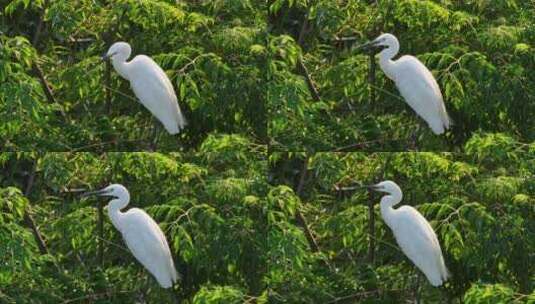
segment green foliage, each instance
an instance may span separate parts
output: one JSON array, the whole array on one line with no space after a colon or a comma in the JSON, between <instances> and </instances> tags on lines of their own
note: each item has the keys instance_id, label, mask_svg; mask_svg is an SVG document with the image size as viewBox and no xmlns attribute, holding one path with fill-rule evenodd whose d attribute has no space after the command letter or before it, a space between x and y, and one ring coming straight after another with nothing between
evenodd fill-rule
<instances>
[{"instance_id":1,"label":"green foliage","mask_svg":"<svg viewBox=\"0 0 535 304\"><path fill-rule=\"evenodd\" d=\"M498 303L508 303L528 301L528 303L535 300L535 295L517 295L509 288L501 284L487 285L478 284L469 289L464 298L465 303L469 304Z\"/></svg>"},{"instance_id":2,"label":"green foliage","mask_svg":"<svg viewBox=\"0 0 535 304\"><path fill-rule=\"evenodd\" d=\"M267 164L265 160L266 150L240 136L209 137L201 146L214 148L212 153L110 153L104 154L82 153L3 153L0 195L0 260L0 282L1 286L0 303L42 303L61 302L81 297L104 303L133 303L141 296L150 302L167 303L171 298L142 267L129 252L117 231L106 216L104 220L104 259L101 265L99 259L100 237L97 225L98 218L97 201L104 203L106 199L81 199L74 189L96 189L111 183L122 183L129 189L132 199L130 207L143 208L157 221L167 237L182 280L172 293L184 303L238 303L255 300L266 304L267 227L266 194L270 187L265 178ZM32 214L48 247L49 254L41 254L24 218L27 212ZM36 172L30 194L25 197L18 189L26 188L29 171L35 165Z\"/></svg>"},{"instance_id":3,"label":"green foliage","mask_svg":"<svg viewBox=\"0 0 535 304\"><path fill-rule=\"evenodd\" d=\"M4 1L0 8L0 110L2 146L7 150L72 151L110 151L141 150L149 148L153 139L151 114L136 100L127 81L111 70L111 82L106 81L106 65L98 58L114 41L127 41L132 45L133 55L147 54L160 64L170 78L189 125L178 137L162 133L158 145L159 151L175 151L196 148L211 134L238 134L252 138L259 142L266 142L266 119L264 103L266 53L263 48L266 35L265 4L255 5L248 1L205 1L183 2L156 0L122 0L111 3L99 1L16 1ZM108 98L106 92L108 85L112 95Z\"/></svg>"},{"instance_id":4,"label":"green foliage","mask_svg":"<svg viewBox=\"0 0 535 304\"><path fill-rule=\"evenodd\" d=\"M535 138L535 130L529 113L535 112L535 89L527 84L535 82L535 57L532 52L535 35L535 10L529 1L422 1L418 0L360 1L285 1L270 2L269 63L270 80L268 86L269 136L274 149L281 151L329 151L340 148L376 151L404 151L408 149L414 132L422 124L417 141L418 149L428 151L460 151L474 136L502 133L521 142L532 142ZM369 56L352 49L353 46L374 38L381 32L390 32L397 36L401 43L400 55L409 54L418 57L434 74L444 96L446 107L453 121L452 130L445 136L437 137L403 100L394 85L377 66L375 90L378 97L372 102L369 78ZM320 100L315 99L305 81L304 72L295 61L300 53L313 84L319 92ZM354 37L351 42L336 42L340 37Z\"/></svg>"},{"instance_id":5,"label":"green foliage","mask_svg":"<svg viewBox=\"0 0 535 304\"><path fill-rule=\"evenodd\" d=\"M272 183L276 185L268 194L270 231L268 237L270 252L269 284L273 294L273 303L299 302L316 303L338 302L345 297L353 295L365 303L394 303L414 300L417 268L402 253L390 230L382 220L378 204L382 195L360 189L349 191L336 191L335 185L345 187L355 184L369 184L388 179L398 182L403 191L403 205L413 205L428 219L438 236L451 277L443 289L434 288L424 279L420 281L419 297L423 303L497 303L526 302L533 289L534 269L531 265L534 255L535 214L533 209L535 189L532 166L535 154L531 148L500 135L493 139L483 139L490 144L511 153L505 159L502 154L406 153L317 153L309 156L307 178L301 180L303 156L275 153L271 158ZM375 219L372 233L369 205L373 202ZM293 191L299 184L303 188L300 196ZM370 247L373 240L373 260L370 260ZM318 250L310 240L309 234L314 237Z\"/></svg>"}]
</instances>

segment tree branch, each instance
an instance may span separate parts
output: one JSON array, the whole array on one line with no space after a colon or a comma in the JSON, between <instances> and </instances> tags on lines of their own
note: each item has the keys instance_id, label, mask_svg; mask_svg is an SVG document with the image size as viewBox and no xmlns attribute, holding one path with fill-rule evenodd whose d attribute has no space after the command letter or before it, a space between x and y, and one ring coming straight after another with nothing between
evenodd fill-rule
<instances>
[{"instance_id":1,"label":"tree branch","mask_svg":"<svg viewBox=\"0 0 535 304\"><path fill-rule=\"evenodd\" d=\"M25 211L24 220L26 225L31 229L38 247L41 254L48 254L48 250L45 242L31 214L31 208L30 204L28 204ZM35 162L32 166L32 168L27 180L24 195L27 199L31 192L35 180L37 163Z\"/></svg>"},{"instance_id":2,"label":"tree branch","mask_svg":"<svg viewBox=\"0 0 535 304\"><path fill-rule=\"evenodd\" d=\"M304 64L303 60L302 55L299 55L299 57L297 61L297 66L298 70L302 75L305 79L310 92L312 97L315 101L320 101L321 99L318 89L315 86L306 66Z\"/></svg>"},{"instance_id":3,"label":"tree branch","mask_svg":"<svg viewBox=\"0 0 535 304\"><path fill-rule=\"evenodd\" d=\"M316 102L321 100L318 89L315 86L309 72L304 63L302 55L299 55L297 62L297 70L305 79L311 95ZM306 33L310 30L309 25L308 14L309 16L311 5L311 1L307 7L307 11L305 15L305 20L304 20L299 34L297 43L301 48L301 50L304 50L304 38Z\"/></svg>"},{"instance_id":4,"label":"tree branch","mask_svg":"<svg viewBox=\"0 0 535 304\"><path fill-rule=\"evenodd\" d=\"M98 224L99 242L98 255L98 259L100 267L104 266L103 265L104 247L104 235L103 237L104 231L104 210L103 212L104 206L102 200L99 200L98 207Z\"/></svg>"},{"instance_id":5,"label":"tree branch","mask_svg":"<svg viewBox=\"0 0 535 304\"><path fill-rule=\"evenodd\" d=\"M318 253L321 252L321 248L319 246L317 241L304 216L298 208L296 211L296 220L303 229L309 245L314 253ZM298 184L296 188L296 193L299 198L303 201L302 195L306 181L307 177L308 169L308 163L309 159L306 155L301 172ZM326 260L322 260L322 263L330 269L332 270L331 266Z\"/></svg>"},{"instance_id":6,"label":"tree branch","mask_svg":"<svg viewBox=\"0 0 535 304\"><path fill-rule=\"evenodd\" d=\"M309 227L305 218L298 208L296 211L296 219L299 224L304 228L305 235L311 248L314 252L319 252L320 249L314 237L312 232ZM297 184L296 192L297 196L302 200L302 192L304 188L306 181L308 169L308 156L304 160L298 185Z\"/></svg>"},{"instance_id":7,"label":"tree branch","mask_svg":"<svg viewBox=\"0 0 535 304\"><path fill-rule=\"evenodd\" d=\"M42 70L37 61L33 61L32 68L34 74L39 78L41 85L48 102L52 104L57 104L53 94L51 87L47 81ZM37 51L39 54L38 47L44 22L43 17L45 12L46 6L46 1L44 1L43 6L39 13L38 22L32 40L32 45ZM60 113L64 119L66 115L62 109L60 109Z\"/></svg>"},{"instance_id":8,"label":"tree branch","mask_svg":"<svg viewBox=\"0 0 535 304\"><path fill-rule=\"evenodd\" d=\"M100 293L96 293L83 296L63 301L62 304L72 303L77 302L88 302L84 300L91 300L91 302L95 301L100 299L109 297L115 294L124 294L133 293L136 291L116 291L108 290L108 291Z\"/></svg>"},{"instance_id":9,"label":"tree branch","mask_svg":"<svg viewBox=\"0 0 535 304\"><path fill-rule=\"evenodd\" d=\"M349 303L353 303L357 300L377 295L378 296L382 294L383 293L388 292L399 293L403 291L403 290L398 289L394 289L394 290L385 291L377 290L360 292L346 296L342 297L339 297L331 301L326 303L326 304Z\"/></svg>"},{"instance_id":10,"label":"tree branch","mask_svg":"<svg viewBox=\"0 0 535 304\"><path fill-rule=\"evenodd\" d=\"M32 44L35 48L36 47L39 40L43 25L43 14L44 16L46 2L45 2L39 13L38 22L32 40Z\"/></svg>"}]
</instances>

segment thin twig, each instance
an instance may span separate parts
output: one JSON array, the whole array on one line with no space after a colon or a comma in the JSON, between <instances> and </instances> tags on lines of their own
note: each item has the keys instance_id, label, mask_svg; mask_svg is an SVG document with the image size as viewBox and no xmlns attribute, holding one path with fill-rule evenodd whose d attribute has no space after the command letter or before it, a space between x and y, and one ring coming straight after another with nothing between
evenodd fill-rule
<instances>
[{"instance_id":1,"label":"thin twig","mask_svg":"<svg viewBox=\"0 0 535 304\"><path fill-rule=\"evenodd\" d=\"M112 296L112 295L117 294L124 294L133 293L136 291L116 291L108 290L108 291L100 293L96 293L83 296L63 301L62 304L66 304L70 303L79 302L85 300L91 300L93 301Z\"/></svg>"},{"instance_id":2,"label":"thin twig","mask_svg":"<svg viewBox=\"0 0 535 304\"><path fill-rule=\"evenodd\" d=\"M198 59L205 57L210 57L215 55L212 53L207 53L205 54L201 54L192 59L192 60L177 71L178 74L185 74L185 72L190 66L195 65Z\"/></svg>"},{"instance_id":3,"label":"thin twig","mask_svg":"<svg viewBox=\"0 0 535 304\"><path fill-rule=\"evenodd\" d=\"M334 304L344 302L350 302L352 303L356 301L354 300L358 300L363 298L367 298L371 296L378 295L378 296L383 293L391 292L395 292L395 293L404 291L405 290L395 289L394 290L390 290L386 291L378 290L367 291L355 293L347 296L341 297L339 297L331 301L326 303L327 304Z\"/></svg>"},{"instance_id":4,"label":"thin twig","mask_svg":"<svg viewBox=\"0 0 535 304\"><path fill-rule=\"evenodd\" d=\"M406 140L401 138L394 139L380 138L381 139L372 140L358 143L344 146L340 147L334 149L334 152L339 152L352 151L361 148L365 148L371 144L378 143L397 142L397 141Z\"/></svg>"},{"instance_id":5,"label":"thin twig","mask_svg":"<svg viewBox=\"0 0 535 304\"><path fill-rule=\"evenodd\" d=\"M139 102L137 99L129 95L124 93L109 86L105 85L104 86L105 88L110 90L121 95L134 101Z\"/></svg>"},{"instance_id":6,"label":"thin twig","mask_svg":"<svg viewBox=\"0 0 535 304\"><path fill-rule=\"evenodd\" d=\"M101 237L97 236L98 239L117 248L118 248L128 253L129 254L131 254L131 252L126 248L113 242Z\"/></svg>"}]
</instances>

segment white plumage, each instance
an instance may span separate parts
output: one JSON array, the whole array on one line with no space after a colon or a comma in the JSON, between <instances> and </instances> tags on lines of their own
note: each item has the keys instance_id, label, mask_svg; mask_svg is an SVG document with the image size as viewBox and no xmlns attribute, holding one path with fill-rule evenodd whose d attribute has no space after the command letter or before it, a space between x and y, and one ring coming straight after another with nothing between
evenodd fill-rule
<instances>
[{"instance_id":1,"label":"white plumage","mask_svg":"<svg viewBox=\"0 0 535 304\"><path fill-rule=\"evenodd\" d=\"M424 273L431 285L436 286L442 285L447 279L449 275L443 257L440 245L433 229L426 219L414 208L410 206L402 206L396 209L392 208L402 200L402 192L398 185L391 181L384 181L376 185L370 187L374 190L387 193L387 195L383 196L380 203L381 214L385 222L392 231L398 244L405 255Z\"/></svg>"},{"instance_id":2,"label":"white plumage","mask_svg":"<svg viewBox=\"0 0 535 304\"><path fill-rule=\"evenodd\" d=\"M134 93L140 101L164 126L168 133L173 134L179 133L185 126L186 122L179 107L176 95L171 82L163 70L150 57L143 55L135 56L130 62L126 62L131 53L131 48L129 44L125 42L116 42L109 49L105 57L110 58L114 68L121 76L129 81Z\"/></svg>"},{"instance_id":3,"label":"white plumage","mask_svg":"<svg viewBox=\"0 0 535 304\"><path fill-rule=\"evenodd\" d=\"M119 184L113 184L101 190L84 194L87 195L95 195L116 197L107 206L109 216L113 224L121 233L129 249L137 260L156 278L161 287L166 288L172 287L179 277L176 271L170 250L164 234L157 224L147 213L140 209L136 208L132 208L124 213L120 211L129 204L130 196L128 190L123 186Z\"/></svg>"},{"instance_id":4,"label":"white plumage","mask_svg":"<svg viewBox=\"0 0 535 304\"><path fill-rule=\"evenodd\" d=\"M386 47L379 54L381 68L388 77L395 82L396 86L407 103L420 117L424 119L435 134L442 134L450 127L451 122L446 110L443 100L443 96L437 83L431 72L427 69L423 63L413 56L407 55L403 56L395 61L391 59L399 52L399 43L397 39L394 35L386 33L381 35L370 43L375 46Z\"/></svg>"}]
</instances>

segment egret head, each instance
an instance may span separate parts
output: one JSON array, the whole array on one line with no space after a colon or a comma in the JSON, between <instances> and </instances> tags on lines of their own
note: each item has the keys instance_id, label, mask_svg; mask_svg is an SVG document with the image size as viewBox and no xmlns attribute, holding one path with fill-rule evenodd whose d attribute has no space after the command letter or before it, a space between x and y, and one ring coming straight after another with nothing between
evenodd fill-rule
<instances>
[{"instance_id":1,"label":"egret head","mask_svg":"<svg viewBox=\"0 0 535 304\"><path fill-rule=\"evenodd\" d=\"M115 42L109 49L106 54L101 59L105 60L109 59L113 61L115 60L124 61L130 57L131 53L131 48L129 44L125 42Z\"/></svg>"},{"instance_id":2,"label":"egret head","mask_svg":"<svg viewBox=\"0 0 535 304\"><path fill-rule=\"evenodd\" d=\"M87 192L82 195L84 197L95 195L100 196L107 196L117 198L127 197L128 195L128 191L123 185L119 184L112 184L100 190L95 191Z\"/></svg>"},{"instance_id":3,"label":"egret head","mask_svg":"<svg viewBox=\"0 0 535 304\"><path fill-rule=\"evenodd\" d=\"M368 188L375 191L382 192L390 194L394 194L397 193L401 194L401 190L399 186L394 182L389 180L387 180L374 185L368 186Z\"/></svg>"},{"instance_id":4,"label":"egret head","mask_svg":"<svg viewBox=\"0 0 535 304\"><path fill-rule=\"evenodd\" d=\"M384 33L372 41L372 44L376 47L378 47L391 48L395 46L399 46L399 43L397 38L393 35L389 33Z\"/></svg>"},{"instance_id":5,"label":"egret head","mask_svg":"<svg viewBox=\"0 0 535 304\"><path fill-rule=\"evenodd\" d=\"M362 45L358 46L358 48L366 50L367 49L374 49L378 51L379 52L383 50L388 49L392 51L397 53L399 49L399 43L397 39L394 35L388 33L384 33L379 36L375 39Z\"/></svg>"}]
</instances>

